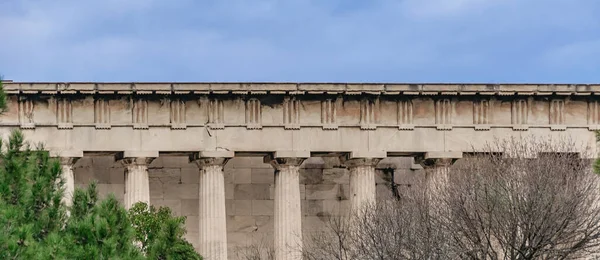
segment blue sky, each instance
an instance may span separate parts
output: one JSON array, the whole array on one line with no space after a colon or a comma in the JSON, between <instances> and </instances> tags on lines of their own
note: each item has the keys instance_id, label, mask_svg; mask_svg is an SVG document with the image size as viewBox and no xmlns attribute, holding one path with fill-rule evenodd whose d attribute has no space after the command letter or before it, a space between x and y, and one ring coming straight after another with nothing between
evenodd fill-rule
<instances>
[{"instance_id":1,"label":"blue sky","mask_svg":"<svg viewBox=\"0 0 600 260\"><path fill-rule=\"evenodd\" d=\"M228 81L357 82L478 82L600 83L600 0L292 0L0 0L0 72L8 79L19 81Z\"/></svg>"}]
</instances>

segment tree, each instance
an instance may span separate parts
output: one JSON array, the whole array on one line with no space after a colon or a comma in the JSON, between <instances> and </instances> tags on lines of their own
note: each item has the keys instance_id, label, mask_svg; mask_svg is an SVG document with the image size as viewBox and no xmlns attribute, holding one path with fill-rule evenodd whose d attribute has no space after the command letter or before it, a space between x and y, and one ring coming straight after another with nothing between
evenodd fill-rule
<instances>
[{"instance_id":1,"label":"tree","mask_svg":"<svg viewBox=\"0 0 600 260\"><path fill-rule=\"evenodd\" d=\"M68 259L144 259L142 252L134 245L135 234L135 230L132 226L127 212L111 193L105 200L99 201L95 183L91 183L86 190L76 189L73 198L73 205L71 208L71 214L60 237L64 241L62 249L66 251L62 254Z\"/></svg>"},{"instance_id":2,"label":"tree","mask_svg":"<svg viewBox=\"0 0 600 260\"><path fill-rule=\"evenodd\" d=\"M0 75L0 114L6 111L8 108L6 95L4 91L3 84L2 79L3 81L3 77L4 76Z\"/></svg>"},{"instance_id":3,"label":"tree","mask_svg":"<svg viewBox=\"0 0 600 260\"><path fill-rule=\"evenodd\" d=\"M55 234L59 232L66 220L66 208L61 204L62 192L60 184L55 183L60 180L60 166L49 159L48 154L40 150L31 150L29 146L24 144L23 136L20 132L16 131L11 134L8 144L0 142L0 158L1 164L0 173L0 258L5 259L25 258L30 259L39 259L48 254L50 249L45 246L48 238L56 239Z\"/></svg>"},{"instance_id":4,"label":"tree","mask_svg":"<svg viewBox=\"0 0 600 260\"><path fill-rule=\"evenodd\" d=\"M195 259L199 260L203 258L195 251L193 246L183 238L186 232L184 228L185 221L185 217L174 217L169 207L161 207L157 210L154 206L148 206L146 203L140 202L135 204L129 211L129 217L136 231L136 240L141 245L141 249L145 252L149 259Z\"/></svg>"},{"instance_id":5,"label":"tree","mask_svg":"<svg viewBox=\"0 0 600 260\"><path fill-rule=\"evenodd\" d=\"M442 206L436 214L436 224L450 236L450 245L454 252L462 258L475 259L568 259L587 256L598 253L600 242L600 200L599 179L591 169L591 160L585 158L590 156L569 152L579 150L576 144L568 140L512 139L489 146L483 155L466 157L452 169L448 186L434 199Z\"/></svg>"},{"instance_id":6,"label":"tree","mask_svg":"<svg viewBox=\"0 0 600 260\"><path fill-rule=\"evenodd\" d=\"M569 152L579 150L575 143L565 140L511 139L490 144L478 153L459 160L451 169L445 181L432 181L436 176L415 184L408 190L403 191L397 200L379 201L347 216L332 216L325 230L309 235L304 248L305 259L513 259L576 259L597 255L600 251L600 179L592 170L592 162L587 154L578 154Z\"/></svg>"},{"instance_id":7,"label":"tree","mask_svg":"<svg viewBox=\"0 0 600 260\"><path fill-rule=\"evenodd\" d=\"M142 259L141 251L133 245L134 231L127 217L127 213L114 197L110 196L103 201L99 201L94 182L86 190L76 189L73 200L73 206L70 210L70 218L66 213L68 209L62 202L63 184L61 177L61 168L57 160L49 159L49 154L40 147L32 149L24 142L22 132L13 131L6 146L0 144L0 159L1 163L0 173L0 258L7 259Z\"/></svg>"}]
</instances>

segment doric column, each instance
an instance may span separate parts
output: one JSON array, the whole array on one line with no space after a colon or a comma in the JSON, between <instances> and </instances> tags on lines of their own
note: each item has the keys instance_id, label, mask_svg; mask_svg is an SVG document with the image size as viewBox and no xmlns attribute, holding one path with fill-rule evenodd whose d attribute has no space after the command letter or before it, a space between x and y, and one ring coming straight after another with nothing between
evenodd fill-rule
<instances>
[{"instance_id":1,"label":"doric column","mask_svg":"<svg viewBox=\"0 0 600 260\"><path fill-rule=\"evenodd\" d=\"M300 151L292 151L288 152L276 152L265 157L265 162L271 164L275 170L274 215L274 238L275 260L291 260L302 259L302 251L303 247L302 236L302 223L301 204L299 180L299 169L304 160L310 156L310 152Z\"/></svg>"},{"instance_id":2,"label":"doric column","mask_svg":"<svg viewBox=\"0 0 600 260\"><path fill-rule=\"evenodd\" d=\"M350 213L355 212L359 210L366 205L374 205L376 202L375 168L381 159L377 158L358 157L342 156L340 159L349 170L350 178Z\"/></svg>"},{"instance_id":3,"label":"doric column","mask_svg":"<svg viewBox=\"0 0 600 260\"><path fill-rule=\"evenodd\" d=\"M59 157L60 162L62 171L62 177L64 181L64 191L62 200L65 205L70 206L72 205L72 199L75 187L74 180L74 176L73 167L79 158L80 157Z\"/></svg>"},{"instance_id":4,"label":"doric column","mask_svg":"<svg viewBox=\"0 0 600 260\"><path fill-rule=\"evenodd\" d=\"M428 194L432 195L431 194L444 187L448 180L451 166L454 162L462 157L462 152L430 152L423 154L425 155L416 159L423 167L426 171L426 187L428 190Z\"/></svg>"},{"instance_id":5,"label":"doric column","mask_svg":"<svg viewBox=\"0 0 600 260\"><path fill-rule=\"evenodd\" d=\"M199 233L200 253L204 259L213 260L224 260L228 259L227 252L226 208L225 201L225 189L223 168L229 159L234 156L234 152L228 152L213 151L209 152L201 152L196 154L191 158L198 166L200 170L199 183Z\"/></svg>"},{"instance_id":6,"label":"doric column","mask_svg":"<svg viewBox=\"0 0 600 260\"><path fill-rule=\"evenodd\" d=\"M117 155L117 160L120 160L125 167L125 180L124 203L126 209L131 208L136 202L144 202L150 205L149 177L148 176L148 165L158 156L158 152L140 151L126 151Z\"/></svg>"},{"instance_id":7,"label":"doric column","mask_svg":"<svg viewBox=\"0 0 600 260\"><path fill-rule=\"evenodd\" d=\"M83 155L83 151L76 151L62 152L62 153L51 151L49 156L57 158L61 165L61 174L64 181L64 191L62 200L65 205L70 206L72 205L72 197L75 189L74 178L73 166Z\"/></svg>"}]
</instances>

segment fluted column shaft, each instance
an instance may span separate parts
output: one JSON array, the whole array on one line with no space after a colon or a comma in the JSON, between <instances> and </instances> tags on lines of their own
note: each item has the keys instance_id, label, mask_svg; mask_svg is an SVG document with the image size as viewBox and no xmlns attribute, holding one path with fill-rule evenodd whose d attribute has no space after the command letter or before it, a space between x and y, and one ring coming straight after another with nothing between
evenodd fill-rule
<instances>
[{"instance_id":1,"label":"fluted column shaft","mask_svg":"<svg viewBox=\"0 0 600 260\"><path fill-rule=\"evenodd\" d=\"M350 174L350 208L351 212L356 212L366 205L374 205L376 201L375 167L380 160L377 158L354 158L346 161L343 163L348 167Z\"/></svg>"},{"instance_id":2,"label":"fluted column shaft","mask_svg":"<svg viewBox=\"0 0 600 260\"><path fill-rule=\"evenodd\" d=\"M60 161L62 173L62 178L64 181L64 191L62 200L65 205L70 206L72 205L72 199L75 187L74 180L74 174L73 167L79 158L80 157L60 157Z\"/></svg>"},{"instance_id":3,"label":"fluted column shaft","mask_svg":"<svg viewBox=\"0 0 600 260\"><path fill-rule=\"evenodd\" d=\"M122 162L125 167L125 181L124 204L126 209L130 209L136 202L144 202L150 205L149 175L148 177L148 164L150 164L154 158L142 157L135 158L126 158L122 159Z\"/></svg>"},{"instance_id":4,"label":"fluted column shaft","mask_svg":"<svg viewBox=\"0 0 600 260\"><path fill-rule=\"evenodd\" d=\"M225 196L225 189L223 167L229 158L200 158L195 161L200 169L199 184L199 226L200 236L199 240L200 246L200 253L204 259L211 260L225 260L228 258L227 253L227 240L226 219Z\"/></svg>"},{"instance_id":5,"label":"fluted column shaft","mask_svg":"<svg viewBox=\"0 0 600 260\"><path fill-rule=\"evenodd\" d=\"M426 160L421 163L426 170L426 186L429 190L431 194L444 188L449 180L449 176L450 168L452 164L455 159L449 158L439 158L437 159L430 159Z\"/></svg>"},{"instance_id":6,"label":"fluted column shaft","mask_svg":"<svg viewBox=\"0 0 600 260\"><path fill-rule=\"evenodd\" d=\"M302 234L302 222L301 203L299 179L299 167L305 158L275 158L269 161L275 169L274 220L274 238L275 260L297 260L302 259L302 251L303 247Z\"/></svg>"}]
</instances>

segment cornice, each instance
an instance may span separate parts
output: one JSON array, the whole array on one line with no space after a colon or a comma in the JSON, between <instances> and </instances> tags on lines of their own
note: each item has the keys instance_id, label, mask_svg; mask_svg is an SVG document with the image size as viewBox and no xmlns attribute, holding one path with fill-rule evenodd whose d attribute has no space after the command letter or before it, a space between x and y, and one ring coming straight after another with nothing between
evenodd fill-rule
<instances>
[{"instance_id":1,"label":"cornice","mask_svg":"<svg viewBox=\"0 0 600 260\"><path fill-rule=\"evenodd\" d=\"M439 95L459 95L468 96L479 95L516 96L579 95L600 95L600 84L457 84L429 83L425 84L393 83L255 83L183 82L139 82L121 83L115 82L111 83L105 82L9 82L4 82L4 89L9 94L32 95L45 94L49 95L60 94L106 94L129 95L133 94L140 95L183 95L187 94L200 95L263 95L267 94L278 95L364 95L422 95L426 96Z\"/></svg>"}]
</instances>

